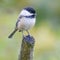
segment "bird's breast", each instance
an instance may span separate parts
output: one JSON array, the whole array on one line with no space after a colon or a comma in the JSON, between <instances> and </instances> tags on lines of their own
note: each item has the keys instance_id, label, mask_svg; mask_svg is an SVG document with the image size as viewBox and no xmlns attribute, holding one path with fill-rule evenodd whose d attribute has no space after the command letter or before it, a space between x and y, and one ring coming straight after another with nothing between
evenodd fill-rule
<instances>
[{"instance_id":1,"label":"bird's breast","mask_svg":"<svg viewBox=\"0 0 60 60\"><path fill-rule=\"evenodd\" d=\"M27 30L31 28L35 25L36 18L23 18L23 20L22 18L18 24L18 29L21 30Z\"/></svg>"}]
</instances>

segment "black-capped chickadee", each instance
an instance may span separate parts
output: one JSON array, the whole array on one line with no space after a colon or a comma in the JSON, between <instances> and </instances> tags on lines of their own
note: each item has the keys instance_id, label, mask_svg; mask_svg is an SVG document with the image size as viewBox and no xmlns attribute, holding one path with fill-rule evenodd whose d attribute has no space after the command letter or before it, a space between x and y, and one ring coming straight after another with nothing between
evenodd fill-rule
<instances>
[{"instance_id":1,"label":"black-capped chickadee","mask_svg":"<svg viewBox=\"0 0 60 60\"><path fill-rule=\"evenodd\" d=\"M34 26L36 21L36 14L35 10L31 7L27 7L23 9L19 15L17 20L15 29L14 30L8 37L8 38L12 38L12 37L17 30L19 30L19 32L27 31L28 35L29 34L28 30Z\"/></svg>"}]
</instances>

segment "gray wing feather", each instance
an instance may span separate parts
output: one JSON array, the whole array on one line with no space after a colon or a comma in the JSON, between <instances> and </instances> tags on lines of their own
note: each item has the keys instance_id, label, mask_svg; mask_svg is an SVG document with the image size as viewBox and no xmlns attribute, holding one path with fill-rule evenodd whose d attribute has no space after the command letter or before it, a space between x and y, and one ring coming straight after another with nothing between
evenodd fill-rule
<instances>
[{"instance_id":1,"label":"gray wing feather","mask_svg":"<svg viewBox=\"0 0 60 60\"><path fill-rule=\"evenodd\" d=\"M17 21L16 23L16 27L17 27L19 22L20 22L20 19L24 16L20 16Z\"/></svg>"},{"instance_id":2,"label":"gray wing feather","mask_svg":"<svg viewBox=\"0 0 60 60\"><path fill-rule=\"evenodd\" d=\"M20 20L17 20L16 24L16 28L18 26L18 22L20 22Z\"/></svg>"}]
</instances>

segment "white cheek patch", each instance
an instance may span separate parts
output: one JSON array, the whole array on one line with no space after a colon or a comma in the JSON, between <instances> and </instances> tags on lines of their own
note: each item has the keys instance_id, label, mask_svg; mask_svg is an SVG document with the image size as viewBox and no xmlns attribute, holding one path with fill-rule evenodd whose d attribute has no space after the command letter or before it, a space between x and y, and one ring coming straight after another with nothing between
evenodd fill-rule
<instances>
[{"instance_id":1,"label":"white cheek patch","mask_svg":"<svg viewBox=\"0 0 60 60\"><path fill-rule=\"evenodd\" d=\"M19 16L23 15L21 16L28 16L33 15L33 14L25 10L22 10L20 14L19 15Z\"/></svg>"}]
</instances>

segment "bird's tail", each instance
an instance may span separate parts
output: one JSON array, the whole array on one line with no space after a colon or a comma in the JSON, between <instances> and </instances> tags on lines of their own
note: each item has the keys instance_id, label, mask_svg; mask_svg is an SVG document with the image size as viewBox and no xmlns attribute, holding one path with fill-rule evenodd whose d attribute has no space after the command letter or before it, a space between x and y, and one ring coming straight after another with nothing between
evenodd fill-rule
<instances>
[{"instance_id":1,"label":"bird's tail","mask_svg":"<svg viewBox=\"0 0 60 60\"><path fill-rule=\"evenodd\" d=\"M15 33L17 30L16 28L8 37L8 38L12 38L12 37Z\"/></svg>"}]
</instances>

